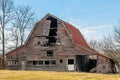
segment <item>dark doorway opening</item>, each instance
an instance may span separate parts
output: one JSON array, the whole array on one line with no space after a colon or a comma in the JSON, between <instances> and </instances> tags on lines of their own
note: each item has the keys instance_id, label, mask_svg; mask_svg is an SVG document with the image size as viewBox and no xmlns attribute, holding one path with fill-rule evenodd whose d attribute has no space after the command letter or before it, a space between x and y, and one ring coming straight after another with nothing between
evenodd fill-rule
<instances>
[{"instance_id":1,"label":"dark doorway opening","mask_svg":"<svg viewBox=\"0 0 120 80\"><path fill-rule=\"evenodd\" d=\"M110 61L112 66L111 67L112 73L116 73L117 71L116 70L115 63L111 58Z\"/></svg>"},{"instance_id":2,"label":"dark doorway opening","mask_svg":"<svg viewBox=\"0 0 120 80\"><path fill-rule=\"evenodd\" d=\"M89 71L94 68L96 67L97 61L96 59L89 59L88 66L88 71Z\"/></svg>"},{"instance_id":3,"label":"dark doorway opening","mask_svg":"<svg viewBox=\"0 0 120 80\"><path fill-rule=\"evenodd\" d=\"M76 58L76 65L77 69L76 67L77 71L87 72L88 70L87 60L87 56L85 55L77 55Z\"/></svg>"},{"instance_id":4,"label":"dark doorway opening","mask_svg":"<svg viewBox=\"0 0 120 80\"><path fill-rule=\"evenodd\" d=\"M97 55L89 55L88 58L89 59L88 64L88 71L90 71L90 70L95 68L97 65Z\"/></svg>"},{"instance_id":5,"label":"dark doorway opening","mask_svg":"<svg viewBox=\"0 0 120 80\"><path fill-rule=\"evenodd\" d=\"M92 69L96 67L97 63L97 56L93 55L94 56L84 55L77 55L76 58L76 63L77 69L76 67L77 71L88 72Z\"/></svg>"}]
</instances>

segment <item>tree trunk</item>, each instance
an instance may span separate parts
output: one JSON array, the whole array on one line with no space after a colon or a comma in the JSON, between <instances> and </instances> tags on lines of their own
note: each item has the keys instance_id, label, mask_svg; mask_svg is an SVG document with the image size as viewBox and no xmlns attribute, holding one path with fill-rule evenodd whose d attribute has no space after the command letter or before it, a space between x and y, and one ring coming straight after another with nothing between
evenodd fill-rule
<instances>
[{"instance_id":1,"label":"tree trunk","mask_svg":"<svg viewBox=\"0 0 120 80\"><path fill-rule=\"evenodd\" d=\"M6 1L2 0L2 12L3 10L2 15L3 15L2 22L2 56L3 54L2 65L3 69L5 69L5 56L4 58L5 52L5 42L4 33L5 21L5 2Z\"/></svg>"}]
</instances>

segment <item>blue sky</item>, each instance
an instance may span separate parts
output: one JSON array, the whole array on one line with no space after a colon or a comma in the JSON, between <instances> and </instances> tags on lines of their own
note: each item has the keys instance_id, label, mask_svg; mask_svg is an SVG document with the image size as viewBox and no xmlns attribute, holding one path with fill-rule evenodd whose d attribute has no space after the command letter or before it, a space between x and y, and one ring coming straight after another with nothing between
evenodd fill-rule
<instances>
[{"instance_id":1,"label":"blue sky","mask_svg":"<svg viewBox=\"0 0 120 80\"><path fill-rule=\"evenodd\" d=\"M37 18L40 19L48 13L50 13L62 19L63 20L68 22L72 24L78 28L79 28L82 33L85 37L85 38L89 40L90 39L101 39L102 37L103 36L111 34L112 30L113 30L113 26L117 25L118 24L118 20L120 17L120 0L14 0L16 6L19 5L29 5L31 6L33 11L35 11L36 15Z\"/></svg>"}]
</instances>

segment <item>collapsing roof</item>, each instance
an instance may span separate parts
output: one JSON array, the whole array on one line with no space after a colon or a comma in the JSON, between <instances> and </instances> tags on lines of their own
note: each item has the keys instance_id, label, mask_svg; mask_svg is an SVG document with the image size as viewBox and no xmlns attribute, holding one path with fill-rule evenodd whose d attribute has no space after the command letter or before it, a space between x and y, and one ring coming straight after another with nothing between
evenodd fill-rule
<instances>
[{"instance_id":1,"label":"collapsing roof","mask_svg":"<svg viewBox=\"0 0 120 80\"><path fill-rule=\"evenodd\" d=\"M101 54L98 52L90 48L85 39L84 38L79 30L75 27L72 25L70 23L66 22L56 17L56 16L50 14L47 14L45 17L44 16L42 20L44 19L50 19L53 18L62 21L64 25L67 29L68 30L70 35L69 35L73 41L75 45L76 45L81 48L85 49L86 50L88 51L102 56L101 56L106 57L105 55ZM36 27L36 25L33 27L33 29L29 35L25 43L23 46L21 46L14 50L13 50L7 53L7 56L17 55L13 53L12 52L21 48L23 49L25 45L27 45L28 40L29 40L31 35ZM19 53L16 53L19 54ZM36 23L37 24L37 23ZM107 58L108 58L108 57Z\"/></svg>"}]
</instances>

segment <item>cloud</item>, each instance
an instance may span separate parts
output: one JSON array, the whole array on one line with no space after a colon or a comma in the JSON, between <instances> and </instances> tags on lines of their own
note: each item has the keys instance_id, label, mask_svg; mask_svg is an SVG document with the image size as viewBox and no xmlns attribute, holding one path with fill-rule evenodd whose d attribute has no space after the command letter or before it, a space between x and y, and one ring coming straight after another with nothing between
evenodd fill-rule
<instances>
[{"instance_id":1,"label":"cloud","mask_svg":"<svg viewBox=\"0 0 120 80\"><path fill-rule=\"evenodd\" d=\"M83 28L80 29L80 30L83 34L88 40L93 39L94 39L98 40L103 38L103 36L106 36L110 34L110 32L111 34L113 30L113 26L109 24L105 24L107 25L100 25L90 26Z\"/></svg>"},{"instance_id":2,"label":"cloud","mask_svg":"<svg viewBox=\"0 0 120 80\"><path fill-rule=\"evenodd\" d=\"M88 28L83 28L79 30L84 34L89 35L87 34L92 34L96 33L96 31L92 29Z\"/></svg>"},{"instance_id":3,"label":"cloud","mask_svg":"<svg viewBox=\"0 0 120 80\"><path fill-rule=\"evenodd\" d=\"M88 21L76 19L68 18L66 18L65 21L67 21L73 25L78 28L81 28L85 26L87 22Z\"/></svg>"}]
</instances>

